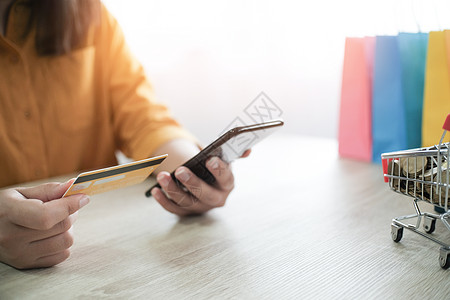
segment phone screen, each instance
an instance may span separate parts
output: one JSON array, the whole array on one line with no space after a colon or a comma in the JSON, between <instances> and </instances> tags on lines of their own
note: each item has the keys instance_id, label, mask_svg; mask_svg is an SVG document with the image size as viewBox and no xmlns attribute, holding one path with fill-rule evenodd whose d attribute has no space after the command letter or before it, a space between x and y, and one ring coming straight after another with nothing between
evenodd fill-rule
<instances>
[{"instance_id":1,"label":"phone screen","mask_svg":"<svg viewBox=\"0 0 450 300\"><path fill-rule=\"evenodd\" d=\"M215 180L214 176L209 171L206 167L206 161L211 157L216 156L229 163L242 156L246 150L250 149L259 142L279 128L285 123L280 120L273 121L245 126L236 127L224 133L195 156L182 165L188 167L197 176L209 184L214 184ZM171 176L178 185L185 190L184 186L177 180L173 171ZM151 188L146 193L147 198L151 196L151 190L155 187L161 187L157 184Z\"/></svg>"}]
</instances>

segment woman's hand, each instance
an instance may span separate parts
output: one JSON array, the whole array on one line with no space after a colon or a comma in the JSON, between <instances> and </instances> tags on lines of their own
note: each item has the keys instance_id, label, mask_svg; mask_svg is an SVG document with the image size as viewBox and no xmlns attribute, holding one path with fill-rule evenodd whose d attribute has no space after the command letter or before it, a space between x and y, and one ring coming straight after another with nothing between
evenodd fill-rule
<instances>
[{"instance_id":1,"label":"woman's hand","mask_svg":"<svg viewBox=\"0 0 450 300\"><path fill-rule=\"evenodd\" d=\"M73 180L65 183L50 183L28 188L15 188L0 190L0 261L19 269L53 266L67 259L70 254L69 248L73 245L73 237L69 230L75 221L74 213L89 202L89 198L82 194L61 198Z\"/></svg>"},{"instance_id":2,"label":"woman's hand","mask_svg":"<svg viewBox=\"0 0 450 300\"><path fill-rule=\"evenodd\" d=\"M210 210L216 207L220 207L224 205L228 196L234 187L234 177L231 170L231 166L217 157L212 157L206 162L206 167L216 179L214 185L209 185L199 178L186 167L180 167L176 169L175 176L189 192L186 192L173 180L168 172L160 172L157 177L157 180L164 192L159 188L153 188L152 193L153 197L167 210L180 216L184 216L194 214L200 214ZM242 157L246 157L250 154L250 150L247 150Z\"/></svg>"}]
</instances>

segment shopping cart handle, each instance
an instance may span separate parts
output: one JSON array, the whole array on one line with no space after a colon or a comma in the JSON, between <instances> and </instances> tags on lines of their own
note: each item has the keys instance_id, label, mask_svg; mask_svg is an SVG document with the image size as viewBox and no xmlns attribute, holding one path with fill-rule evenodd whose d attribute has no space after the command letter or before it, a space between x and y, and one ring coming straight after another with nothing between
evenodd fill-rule
<instances>
[{"instance_id":1,"label":"shopping cart handle","mask_svg":"<svg viewBox=\"0 0 450 300\"><path fill-rule=\"evenodd\" d=\"M448 114L444 123L443 128L445 130L450 131L450 114Z\"/></svg>"}]
</instances>

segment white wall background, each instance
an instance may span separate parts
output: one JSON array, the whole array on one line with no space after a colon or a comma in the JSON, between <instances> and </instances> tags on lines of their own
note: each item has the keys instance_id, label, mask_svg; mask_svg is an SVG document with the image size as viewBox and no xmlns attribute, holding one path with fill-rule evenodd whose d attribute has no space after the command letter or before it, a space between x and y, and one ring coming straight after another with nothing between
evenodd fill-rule
<instances>
[{"instance_id":1,"label":"white wall background","mask_svg":"<svg viewBox=\"0 0 450 300\"><path fill-rule=\"evenodd\" d=\"M263 90L283 111L282 116L286 123L285 132L335 138L337 133L342 62L345 37L384 34L395 34L399 31L417 32L450 28L450 1L386 0L371 1L357 0L192 0L103 0L105 4L120 22L131 48L143 64L152 81L158 96L168 104L179 121L205 142L212 140L236 117L241 115L245 107Z\"/></svg>"}]
</instances>

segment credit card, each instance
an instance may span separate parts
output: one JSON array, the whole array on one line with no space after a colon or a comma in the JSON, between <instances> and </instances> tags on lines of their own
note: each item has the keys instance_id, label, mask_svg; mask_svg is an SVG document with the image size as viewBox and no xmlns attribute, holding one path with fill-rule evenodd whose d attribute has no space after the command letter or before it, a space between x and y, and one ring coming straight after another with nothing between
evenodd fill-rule
<instances>
[{"instance_id":1,"label":"credit card","mask_svg":"<svg viewBox=\"0 0 450 300\"><path fill-rule=\"evenodd\" d=\"M81 193L88 195L92 195L109 191L120 188L126 187L143 182L165 159L169 155L163 155L146 159L129 163L82 173L78 175L76 179L66 192L63 197Z\"/></svg>"}]
</instances>

